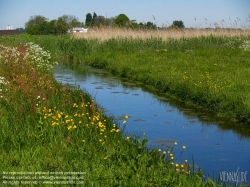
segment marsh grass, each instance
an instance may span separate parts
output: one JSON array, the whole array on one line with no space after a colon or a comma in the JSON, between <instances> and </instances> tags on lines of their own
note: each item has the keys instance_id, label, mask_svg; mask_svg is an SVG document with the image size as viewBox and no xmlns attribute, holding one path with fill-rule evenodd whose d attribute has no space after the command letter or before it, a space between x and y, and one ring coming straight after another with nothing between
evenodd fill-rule
<instances>
[{"instance_id":1,"label":"marsh grass","mask_svg":"<svg viewBox=\"0 0 250 187\"><path fill-rule=\"evenodd\" d=\"M135 30L131 29L109 28L92 28L91 30L90 28L88 33L76 33L72 36L75 38L80 39L84 38L85 39L98 39L99 41L103 41L108 40L114 38L127 38L136 39L140 38L141 39L160 38L165 41L169 39L193 38L196 37L206 37L210 36L219 37L224 37L247 36L250 34L250 30L244 29L245 30L239 29L224 29L220 28L216 29L181 29L149 30Z\"/></svg>"}]
</instances>

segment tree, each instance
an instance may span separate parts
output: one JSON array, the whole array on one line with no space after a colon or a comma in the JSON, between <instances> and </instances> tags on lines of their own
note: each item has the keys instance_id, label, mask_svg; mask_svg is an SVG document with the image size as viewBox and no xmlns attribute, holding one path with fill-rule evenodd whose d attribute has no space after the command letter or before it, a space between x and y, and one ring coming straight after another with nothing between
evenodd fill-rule
<instances>
[{"instance_id":1,"label":"tree","mask_svg":"<svg viewBox=\"0 0 250 187\"><path fill-rule=\"evenodd\" d=\"M23 33L27 31L23 28L17 28L15 29Z\"/></svg>"},{"instance_id":2,"label":"tree","mask_svg":"<svg viewBox=\"0 0 250 187\"><path fill-rule=\"evenodd\" d=\"M156 29L156 25L152 22L148 21L146 25L147 28L150 29Z\"/></svg>"},{"instance_id":3,"label":"tree","mask_svg":"<svg viewBox=\"0 0 250 187\"><path fill-rule=\"evenodd\" d=\"M48 21L48 18L43 17L45 16L37 15L33 15L35 16L31 16L28 22L25 23L25 28L27 31L27 32L31 34L39 32L38 29L39 31L38 27L39 27L38 25Z\"/></svg>"},{"instance_id":4,"label":"tree","mask_svg":"<svg viewBox=\"0 0 250 187\"><path fill-rule=\"evenodd\" d=\"M130 22L132 30L133 29L138 29L139 27L139 25L136 20L131 20Z\"/></svg>"},{"instance_id":5,"label":"tree","mask_svg":"<svg viewBox=\"0 0 250 187\"><path fill-rule=\"evenodd\" d=\"M104 25L110 27L113 25L115 18L113 17L109 18L105 18Z\"/></svg>"},{"instance_id":6,"label":"tree","mask_svg":"<svg viewBox=\"0 0 250 187\"><path fill-rule=\"evenodd\" d=\"M75 16L69 15L64 15L60 17L62 22L64 23L67 28L67 29L75 27L81 27L82 24L81 23Z\"/></svg>"},{"instance_id":7,"label":"tree","mask_svg":"<svg viewBox=\"0 0 250 187\"><path fill-rule=\"evenodd\" d=\"M128 17L124 14L120 14L115 18L114 22L116 26L121 27L128 27L130 25L130 21Z\"/></svg>"},{"instance_id":8,"label":"tree","mask_svg":"<svg viewBox=\"0 0 250 187\"><path fill-rule=\"evenodd\" d=\"M92 18L93 20L91 13L87 13L89 14L86 14L85 26L88 27L92 24Z\"/></svg>"},{"instance_id":9,"label":"tree","mask_svg":"<svg viewBox=\"0 0 250 187\"><path fill-rule=\"evenodd\" d=\"M104 16L97 16L94 20L94 26L99 26L104 25L105 21L105 20Z\"/></svg>"},{"instance_id":10,"label":"tree","mask_svg":"<svg viewBox=\"0 0 250 187\"><path fill-rule=\"evenodd\" d=\"M174 21L173 21L172 25L175 26L177 26L179 28L185 28L183 21L179 20L181 21L176 20Z\"/></svg>"},{"instance_id":11,"label":"tree","mask_svg":"<svg viewBox=\"0 0 250 187\"><path fill-rule=\"evenodd\" d=\"M97 15L94 11L92 19L92 25L94 25L95 21L96 17L97 19Z\"/></svg>"}]
</instances>

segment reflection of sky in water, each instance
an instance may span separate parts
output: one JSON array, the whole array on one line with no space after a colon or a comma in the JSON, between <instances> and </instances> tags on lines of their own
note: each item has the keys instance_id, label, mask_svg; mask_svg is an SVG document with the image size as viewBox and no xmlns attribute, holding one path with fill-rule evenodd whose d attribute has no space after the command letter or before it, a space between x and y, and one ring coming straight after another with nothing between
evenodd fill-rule
<instances>
[{"instance_id":1,"label":"reflection of sky in water","mask_svg":"<svg viewBox=\"0 0 250 187\"><path fill-rule=\"evenodd\" d=\"M165 98L146 92L130 83L122 84L119 80L112 76L106 77L103 71L92 73L88 72L82 75L73 72L72 70L64 69L63 70L58 67L54 74L56 79L60 82L78 85L84 90L88 92L97 103L106 110L106 114L111 115L117 118L125 115L129 116L126 126L126 133L139 135L145 133L149 141L148 144L149 147L159 146L162 150L166 150L165 146L172 146L171 141L161 143L165 145L164 147L154 143L158 140L172 140L178 142L175 151L177 161L181 162L186 159L192 160L192 155L196 165L200 166L206 174L208 171L210 176L218 177L220 171L236 172L239 167L239 172L248 171L247 179L250 183L250 142L249 138L239 138L239 135L231 130L222 130L216 125L212 123L208 125L205 122L201 123L197 117L193 115L193 112L186 108L175 108L168 103L160 100ZM181 149L183 145L187 146L185 152ZM201 111L201 115L205 119L206 115ZM120 125L123 126L121 119ZM182 157L180 153L182 150Z\"/></svg>"}]
</instances>

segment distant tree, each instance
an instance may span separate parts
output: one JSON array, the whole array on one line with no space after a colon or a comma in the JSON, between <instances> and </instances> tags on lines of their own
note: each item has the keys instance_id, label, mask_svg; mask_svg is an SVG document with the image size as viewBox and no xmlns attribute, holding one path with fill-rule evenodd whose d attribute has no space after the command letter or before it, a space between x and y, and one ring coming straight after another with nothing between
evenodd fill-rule
<instances>
[{"instance_id":1,"label":"distant tree","mask_svg":"<svg viewBox=\"0 0 250 187\"><path fill-rule=\"evenodd\" d=\"M185 28L183 21L179 20L181 21L176 20L174 21L173 21L172 25L175 26L177 26L179 28Z\"/></svg>"},{"instance_id":2,"label":"distant tree","mask_svg":"<svg viewBox=\"0 0 250 187\"><path fill-rule=\"evenodd\" d=\"M130 21L128 17L124 14L120 14L115 18L114 22L116 26L121 27L128 27L130 25Z\"/></svg>"},{"instance_id":3,"label":"distant tree","mask_svg":"<svg viewBox=\"0 0 250 187\"><path fill-rule=\"evenodd\" d=\"M92 18L93 20L91 13L87 13L89 14L86 14L85 26L88 27L92 24Z\"/></svg>"},{"instance_id":4,"label":"distant tree","mask_svg":"<svg viewBox=\"0 0 250 187\"><path fill-rule=\"evenodd\" d=\"M82 24L81 23L75 16L71 15L64 15L60 17L62 21L68 29L70 28L77 27L81 27Z\"/></svg>"},{"instance_id":5,"label":"distant tree","mask_svg":"<svg viewBox=\"0 0 250 187\"><path fill-rule=\"evenodd\" d=\"M103 16L97 16L94 20L94 26L99 26L104 25L105 21L105 17Z\"/></svg>"},{"instance_id":6,"label":"distant tree","mask_svg":"<svg viewBox=\"0 0 250 187\"><path fill-rule=\"evenodd\" d=\"M92 25L94 25L95 21L96 17L97 19L97 15L94 11L92 19Z\"/></svg>"},{"instance_id":7,"label":"distant tree","mask_svg":"<svg viewBox=\"0 0 250 187\"><path fill-rule=\"evenodd\" d=\"M63 17L59 17L56 24L56 34L65 34L67 32L68 28L66 24L65 18L64 20Z\"/></svg>"},{"instance_id":8,"label":"distant tree","mask_svg":"<svg viewBox=\"0 0 250 187\"><path fill-rule=\"evenodd\" d=\"M146 24L146 27L149 29L156 29L156 25L152 22L148 21Z\"/></svg>"},{"instance_id":9,"label":"distant tree","mask_svg":"<svg viewBox=\"0 0 250 187\"><path fill-rule=\"evenodd\" d=\"M57 35L56 34L57 27L56 29L57 25L57 20L53 19L55 20L51 20L48 24L48 25L47 29L49 34Z\"/></svg>"},{"instance_id":10,"label":"distant tree","mask_svg":"<svg viewBox=\"0 0 250 187\"><path fill-rule=\"evenodd\" d=\"M139 25L136 20L131 20L130 22L132 30L133 29L138 29L139 27Z\"/></svg>"},{"instance_id":11,"label":"distant tree","mask_svg":"<svg viewBox=\"0 0 250 187\"><path fill-rule=\"evenodd\" d=\"M111 27L113 25L115 18L113 17L109 18L105 18L105 20L103 24L108 27Z\"/></svg>"},{"instance_id":12,"label":"distant tree","mask_svg":"<svg viewBox=\"0 0 250 187\"><path fill-rule=\"evenodd\" d=\"M23 28L17 28L15 29L23 33L27 31Z\"/></svg>"},{"instance_id":13,"label":"distant tree","mask_svg":"<svg viewBox=\"0 0 250 187\"><path fill-rule=\"evenodd\" d=\"M39 34L39 29L38 27L40 26L37 26L43 23L48 21L48 18L43 17L45 16L37 15L33 15L35 16L31 16L28 22L25 23L25 29L26 29L28 33L32 34L36 33L34 34Z\"/></svg>"}]
</instances>

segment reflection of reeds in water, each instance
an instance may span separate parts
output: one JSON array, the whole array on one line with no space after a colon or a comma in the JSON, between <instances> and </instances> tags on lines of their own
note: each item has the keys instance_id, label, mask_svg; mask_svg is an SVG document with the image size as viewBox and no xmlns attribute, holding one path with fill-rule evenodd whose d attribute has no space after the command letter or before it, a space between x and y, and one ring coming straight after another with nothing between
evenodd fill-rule
<instances>
[{"instance_id":1,"label":"reflection of reeds in water","mask_svg":"<svg viewBox=\"0 0 250 187\"><path fill-rule=\"evenodd\" d=\"M172 30L174 29L164 30L135 30L129 29L107 28L97 28L95 29L89 29L89 33L78 33L74 34L74 37L79 38L91 39L96 38L102 41L107 40L113 38L138 38L145 39L154 37L159 38L163 38L161 39L166 40L172 38L178 39L183 37L188 38L206 36L240 36L244 35L245 36L250 34L250 30L232 29L178 29Z\"/></svg>"},{"instance_id":2,"label":"reflection of reeds in water","mask_svg":"<svg viewBox=\"0 0 250 187\"><path fill-rule=\"evenodd\" d=\"M150 143L157 144L163 146L167 149L171 149L175 147L174 146L173 144L175 143L175 140L169 140L171 139L166 140L160 139L158 140L153 141Z\"/></svg>"}]
</instances>

